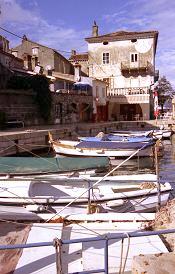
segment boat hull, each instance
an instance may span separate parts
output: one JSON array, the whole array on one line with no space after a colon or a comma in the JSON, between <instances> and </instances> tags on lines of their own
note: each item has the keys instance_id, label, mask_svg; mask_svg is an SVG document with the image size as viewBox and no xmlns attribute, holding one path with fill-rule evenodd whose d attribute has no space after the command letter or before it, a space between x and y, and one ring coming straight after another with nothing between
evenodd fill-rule
<instances>
[{"instance_id":1,"label":"boat hull","mask_svg":"<svg viewBox=\"0 0 175 274\"><path fill-rule=\"evenodd\" d=\"M69 156L74 156L93 157L128 157L132 155L136 150L136 149L129 148L125 149L105 149L101 148L97 149L89 148L79 148L75 146L79 143L73 142L71 144L71 140L69 143L65 141L66 142L60 142L58 143L54 142L53 144L53 148L56 153L56 154L60 155ZM148 157L149 156L153 156L153 150L151 146L139 151L136 155L137 156L144 157L144 156Z\"/></svg>"}]
</instances>

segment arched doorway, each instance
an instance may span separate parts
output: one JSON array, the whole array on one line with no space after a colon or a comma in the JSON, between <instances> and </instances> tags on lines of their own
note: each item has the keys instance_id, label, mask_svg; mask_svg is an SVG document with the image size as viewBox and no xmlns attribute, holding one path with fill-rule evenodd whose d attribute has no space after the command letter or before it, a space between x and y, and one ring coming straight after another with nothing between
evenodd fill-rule
<instances>
[{"instance_id":1,"label":"arched doorway","mask_svg":"<svg viewBox=\"0 0 175 274\"><path fill-rule=\"evenodd\" d=\"M121 104L120 107L120 118L121 116L123 120L131 121L134 120L140 120L143 116L142 110L140 105L138 104Z\"/></svg>"}]
</instances>

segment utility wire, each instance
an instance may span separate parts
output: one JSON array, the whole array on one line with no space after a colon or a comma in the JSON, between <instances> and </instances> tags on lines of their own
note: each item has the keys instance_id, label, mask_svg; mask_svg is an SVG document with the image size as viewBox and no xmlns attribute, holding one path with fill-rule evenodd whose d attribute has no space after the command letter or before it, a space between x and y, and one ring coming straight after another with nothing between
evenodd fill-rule
<instances>
[{"instance_id":1,"label":"utility wire","mask_svg":"<svg viewBox=\"0 0 175 274\"><path fill-rule=\"evenodd\" d=\"M8 30L0 26L0 29L8 33L21 39L23 39L23 37L18 35L19 34L15 34L15 33ZM58 51L66 53L69 53L70 55L71 51L66 51L58 49L56 50ZM37 42L32 41L28 39L27 40L32 42L37 43Z\"/></svg>"},{"instance_id":2,"label":"utility wire","mask_svg":"<svg viewBox=\"0 0 175 274\"><path fill-rule=\"evenodd\" d=\"M8 30L1 27L0 28L1 29L6 32L21 39L22 39L24 38Z\"/></svg>"}]
</instances>

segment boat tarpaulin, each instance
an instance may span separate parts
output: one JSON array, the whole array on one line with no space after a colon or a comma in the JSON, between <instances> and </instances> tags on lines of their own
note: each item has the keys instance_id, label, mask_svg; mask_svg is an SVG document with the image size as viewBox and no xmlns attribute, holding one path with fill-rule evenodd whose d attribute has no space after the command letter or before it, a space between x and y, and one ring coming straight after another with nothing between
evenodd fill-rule
<instances>
[{"instance_id":1,"label":"boat tarpaulin","mask_svg":"<svg viewBox=\"0 0 175 274\"><path fill-rule=\"evenodd\" d=\"M80 148L81 149L85 148L94 149L101 149L116 150L114 149L121 150L137 150L142 148L143 146L143 149L150 146L155 144L155 142L153 141L147 143L131 142L121 142L103 141L83 141L76 145L76 148Z\"/></svg>"},{"instance_id":2,"label":"boat tarpaulin","mask_svg":"<svg viewBox=\"0 0 175 274\"><path fill-rule=\"evenodd\" d=\"M45 173L60 172L76 170L91 169L97 168L108 167L109 165L109 159L106 157L85 157L87 158L79 157L67 157L61 158L57 157L55 158L21 157L0 157L0 174L24 174Z\"/></svg>"}]
</instances>

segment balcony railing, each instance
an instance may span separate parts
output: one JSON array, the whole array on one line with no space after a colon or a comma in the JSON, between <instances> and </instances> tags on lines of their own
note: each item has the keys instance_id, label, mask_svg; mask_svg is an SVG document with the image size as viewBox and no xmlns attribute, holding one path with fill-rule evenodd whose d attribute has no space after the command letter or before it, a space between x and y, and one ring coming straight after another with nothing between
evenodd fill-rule
<instances>
[{"instance_id":1,"label":"balcony railing","mask_svg":"<svg viewBox=\"0 0 175 274\"><path fill-rule=\"evenodd\" d=\"M139 95L143 95L147 94L146 95L150 93L150 91L149 87L144 87L140 88L136 87L132 87L128 88L117 88L111 89L109 90L107 95L108 97L111 96L109 97L118 96L128 96Z\"/></svg>"},{"instance_id":2,"label":"balcony railing","mask_svg":"<svg viewBox=\"0 0 175 274\"><path fill-rule=\"evenodd\" d=\"M147 71L152 72L154 71L154 67L153 66L150 62L146 61L140 61L136 62L124 61L126 62L121 62L121 70L122 72L133 71L143 70L147 72Z\"/></svg>"},{"instance_id":3,"label":"balcony railing","mask_svg":"<svg viewBox=\"0 0 175 274\"><path fill-rule=\"evenodd\" d=\"M149 103L150 99L150 91L148 87L144 87L142 88L118 88L112 89L108 92L107 97L111 102L126 103L132 104L145 103Z\"/></svg>"},{"instance_id":4,"label":"balcony railing","mask_svg":"<svg viewBox=\"0 0 175 274\"><path fill-rule=\"evenodd\" d=\"M78 90L68 89L57 89L55 92L58 94L62 94L77 95L81 95L92 96L92 91L90 90L84 90L78 89L80 90L76 89Z\"/></svg>"}]
</instances>

